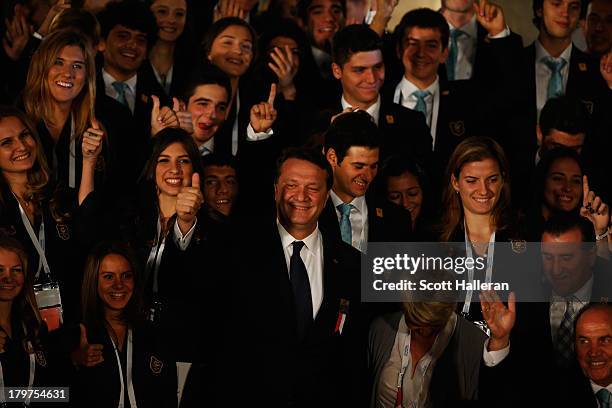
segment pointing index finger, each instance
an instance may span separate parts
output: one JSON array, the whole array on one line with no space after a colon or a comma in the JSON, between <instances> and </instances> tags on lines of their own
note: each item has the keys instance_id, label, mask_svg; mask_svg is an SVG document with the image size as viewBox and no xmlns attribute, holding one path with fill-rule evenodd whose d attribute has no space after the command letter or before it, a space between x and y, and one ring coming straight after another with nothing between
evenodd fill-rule
<instances>
[{"instance_id":1,"label":"pointing index finger","mask_svg":"<svg viewBox=\"0 0 612 408\"><path fill-rule=\"evenodd\" d=\"M585 207L589 204L588 201L588 196L590 189L589 190L588 177L585 175L583 175L583 206Z\"/></svg>"},{"instance_id":2,"label":"pointing index finger","mask_svg":"<svg viewBox=\"0 0 612 408\"><path fill-rule=\"evenodd\" d=\"M276 84L274 83L271 84L270 92L268 100L268 102L272 107L274 106L274 102L276 95Z\"/></svg>"}]
</instances>

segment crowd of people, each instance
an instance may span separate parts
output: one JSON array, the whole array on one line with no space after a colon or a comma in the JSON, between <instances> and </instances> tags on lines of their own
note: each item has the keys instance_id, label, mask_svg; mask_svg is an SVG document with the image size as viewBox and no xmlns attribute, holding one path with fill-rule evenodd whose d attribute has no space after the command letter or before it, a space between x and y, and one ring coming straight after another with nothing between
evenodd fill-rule
<instances>
[{"instance_id":1,"label":"crowd of people","mask_svg":"<svg viewBox=\"0 0 612 408\"><path fill-rule=\"evenodd\" d=\"M149 407L196 407L242 405L281 407L599 407L612 407L612 225L609 220L612 191L607 165L612 147L612 0L532 0L537 39L527 46L509 25L502 7L488 0L442 0L440 10L411 7L391 33L387 26L400 0L145 0L7 0L2 3L0 63L6 78L0 84L0 406ZM362 260L374 243L416 243L459 243L463 255L483 257L486 267L470 281L519 276L539 302L523 302L522 293L468 292L459 301L439 295L427 300L375 303L362 301ZM7 388L69 387L69 399L51 401L29 392L19 401ZM579 25L584 33L584 50L573 42Z\"/></svg>"}]
</instances>

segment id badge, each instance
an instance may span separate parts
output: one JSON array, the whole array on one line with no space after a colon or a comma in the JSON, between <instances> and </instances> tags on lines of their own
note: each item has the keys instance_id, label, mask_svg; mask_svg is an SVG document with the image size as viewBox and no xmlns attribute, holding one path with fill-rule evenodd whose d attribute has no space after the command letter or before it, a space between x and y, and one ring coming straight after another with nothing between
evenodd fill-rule
<instances>
[{"instance_id":1,"label":"id badge","mask_svg":"<svg viewBox=\"0 0 612 408\"><path fill-rule=\"evenodd\" d=\"M47 324L49 331L52 331L60 327L63 321L63 311L59 285L52 281L51 283L39 284L34 285L35 296L41 317Z\"/></svg>"}]
</instances>

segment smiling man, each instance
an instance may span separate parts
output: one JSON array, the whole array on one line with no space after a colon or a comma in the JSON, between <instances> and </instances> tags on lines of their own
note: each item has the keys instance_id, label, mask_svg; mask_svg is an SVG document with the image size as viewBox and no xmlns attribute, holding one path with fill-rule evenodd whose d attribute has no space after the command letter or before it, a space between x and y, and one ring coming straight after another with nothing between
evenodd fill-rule
<instances>
[{"instance_id":1,"label":"smiling man","mask_svg":"<svg viewBox=\"0 0 612 408\"><path fill-rule=\"evenodd\" d=\"M601 407L609 406L612 395L612 304L593 304L584 308L576 318L575 345L578 361L584 375L588 381L582 388L574 391L574 406L596 406L597 401ZM583 391L582 393L575 391Z\"/></svg>"},{"instance_id":2,"label":"smiling man","mask_svg":"<svg viewBox=\"0 0 612 408\"><path fill-rule=\"evenodd\" d=\"M411 111L391 102L384 100L380 97L380 90L385 80L385 67L382 54L382 41L374 31L364 25L351 25L341 30L335 35L333 43L333 61L332 68L334 77L339 81L342 87L342 96L337 98L331 107L320 112L317 119L316 131L324 132L328 127L333 117L343 111L359 109L368 113L380 130L380 154L382 158L401 152L426 161L431 153L431 138L423 118L419 113Z\"/></svg>"},{"instance_id":3,"label":"smiling man","mask_svg":"<svg viewBox=\"0 0 612 408\"><path fill-rule=\"evenodd\" d=\"M155 19L148 8L143 3L127 1L129 2L112 2L97 16L101 27L101 40L99 48L103 58L102 66L98 67L97 78L96 113L104 118L111 141L114 146L113 151L121 168L117 173L122 175L123 180L135 181L149 156L151 144L151 126L152 94L161 98L161 105L171 105L171 101L164 97L165 93L155 78L144 74L138 75L147 56L147 51L154 41L157 31Z\"/></svg>"},{"instance_id":4,"label":"smiling man","mask_svg":"<svg viewBox=\"0 0 612 408\"><path fill-rule=\"evenodd\" d=\"M335 406L358 406L359 392L345 392L358 389L358 382L364 373L359 369L365 347L360 336L359 253L334 235L320 228L319 219L327 201L332 184L332 170L319 149L292 148L284 151L277 162L274 186L276 216L274 221L255 229L249 225L242 237L251 237L247 246L239 242L240 253L238 270L247 303L239 302L242 310L241 329L248 332L253 352L251 363L258 368L257 375L244 385L252 403L260 402L266 406L295 406L310 407ZM343 324L336 323L343 313ZM240 357L235 353L231 353L230 358Z\"/></svg>"},{"instance_id":5,"label":"smiling man","mask_svg":"<svg viewBox=\"0 0 612 408\"><path fill-rule=\"evenodd\" d=\"M411 237L411 227L410 214L402 208L391 203L377 200L374 196L366 198L366 194L378 171L381 133L369 114L363 111L357 111L343 114L336 118L325 135L325 155L332 168L334 183L321 223L323 231L328 231L360 251L366 252L368 242L376 241L381 242L408 241Z\"/></svg>"}]
</instances>

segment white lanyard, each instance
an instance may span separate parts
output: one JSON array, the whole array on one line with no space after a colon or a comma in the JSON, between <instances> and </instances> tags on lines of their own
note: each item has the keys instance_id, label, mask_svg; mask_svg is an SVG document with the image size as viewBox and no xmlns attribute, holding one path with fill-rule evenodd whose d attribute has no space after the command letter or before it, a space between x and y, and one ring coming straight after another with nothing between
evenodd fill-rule
<instances>
[{"instance_id":1,"label":"white lanyard","mask_svg":"<svg viewBox=\"0 0 612 408\"><path fill-rule=\"evenodd\" d=\"M38 238L37 238L33 228L21 204L15 195L19 208L22 222L29 236L31 241L36 249L39 256L39 266L37 271L35 277L38 278L40 274L41 264L49 279L51 276L50 268L45 255L45 240L44 219L41 218L41 222L38 235Z\"/></svg>"},{"instance_id":2,"label":"white lanyard","mask_svg":"<svg viewBox=\"0 0 612 408\"><path fill-rule=\"evenodd\" d=\"M30 401L31 397L31 392L34 380L35 374L35 357L31 343L32 342L27 343L30 352L29 355L29 371L28 390L27 397L24 402L25 407L29 406ZM4 380L2 364L0 362L0 405L4 406L6 404L6 400L4 392L5 387Z\"/></svg>"},{"instance_id":3,"label":"white lanyard","mask_svg":"<svg viewBox=\"0 0 612 408\"><path fill-rule=\"evenodd\" d=\"M128 328L127 337L127 368L126 372L127 378L128 396L131 408L137 408L135 394L133 386L132 377L132 330ZM125 391L124 380L121 362L117 346L111 336L111 341L113 345L118 367L120 383L121 387L118 408L124 408L125 404Z\"/></svg>"},{"instance_id":4,"label":"white lanyard","mask_svg":"<svg viewBox=\"0 0 612 408\"><path fill-rule=\"evenodd\" d=\"M231 147L233 157L237 154L239 139L238 131L239 125L239 119L240 103L239 90L237 90L236 95L236 110L235 115L236 115L232 130L232 143Z\"/></svg>"},{"instance_id":5,"label":"white lanyard","mask_svg":"<svg viewBox=\"0 0 612 408\"><path fill-rule=\"evenodd\" d=\"M397 387L397 395L400 398L396 398L396 408L403 407L404 392L403 391L403 382L406 371L411 365L410 351L411 343L411 333L401 333L403 340L403 345L400 351L401 357L401 368L398 374ZM420 384L419 391L416 395L410 397L411 401L409 407L418 406L423 387L425 380L424 378L434 358L431 358L429 362L422 369L422 374L423 378Z\"/></svg>"},{"instance_id":6,"label":"white lanyard","mask_svg":"<svg viewBox=\"0 0 612 408\"><path fill-rule=\"evenodd\" d=\"M485 277L485 283L491 283L492 279L492 273L494 253L495 237L495 230L491 235L489 240L487 254L487 263ZM466 294L464 305L462 311L463 314L468 314L473 296L473 290L469 289ZM473 258L473 253L471 244L467 232L467 228L464 223L465 242L466 250L466 258ZM469 282L474 282L474 268L467 268Z\"/></svg>"},{"instance_id":7,"label":"white lanyard","mask_svg":"<svg viewBox=\"0 0 612 408\"><path fill-rule=\"evenodd\" d=\"M71 132L70 136L69 157L69 188L76 188L76 150L75 129L74 117L71 113Z\"/></svg>"},{"instance_id":8,"label":"white lanyard","mask_svg":"<svg viewBox=\"0 0 612 408\"><path fill-rule=\"evenodd\" d=\"M157 225L157 231L156 236L155 243L151 249L147 262L146 266L147 272L147 277L153 271L153 286L152 288L155 295L158 291L158 273L165 246L166 235L162 237L162 232L161 223L158 218Z\"/></svg>"}]
</instances>

